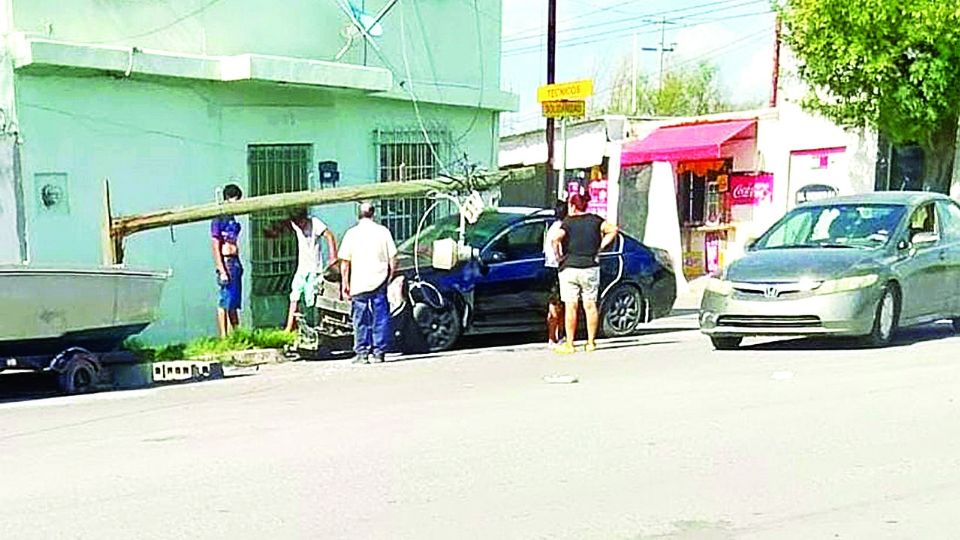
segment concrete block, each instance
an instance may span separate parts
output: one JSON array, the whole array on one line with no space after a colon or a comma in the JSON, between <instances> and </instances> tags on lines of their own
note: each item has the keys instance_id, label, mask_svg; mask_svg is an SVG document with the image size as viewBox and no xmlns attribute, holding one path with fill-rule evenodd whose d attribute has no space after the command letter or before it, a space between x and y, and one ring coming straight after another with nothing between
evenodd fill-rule
<instances>
[{"instance_id":1,"label":"concrete block","mask_svg":"<svg viewBox=\"0 0 960 540\"><path fill-rule=\"evenodd\" d=\"M165 362L155 362L152 366L152 377L154 382L191 381L223 378L223 372L222 365L218 362L192 361L169 361Z\"/></svg>"}]
</instances>

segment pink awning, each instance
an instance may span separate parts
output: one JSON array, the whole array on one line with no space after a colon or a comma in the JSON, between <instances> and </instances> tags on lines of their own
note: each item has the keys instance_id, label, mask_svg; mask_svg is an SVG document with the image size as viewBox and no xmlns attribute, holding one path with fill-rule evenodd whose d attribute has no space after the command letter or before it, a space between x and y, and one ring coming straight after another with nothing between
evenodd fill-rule
<instances>
[{"instance_id":1,"label":"pink awning","mask_svg":"<svg viewBox=\"0 0 960 540\"><path fill-rule=\"evenodd\" d=\"M753 138L756 134L756 120L751 119L662 127L657 129L644 139L626 144L622 149L621 166L628 166L657 161L687 161L723 158L721 146L731 140Z\"/></svg>"}]
</instances>

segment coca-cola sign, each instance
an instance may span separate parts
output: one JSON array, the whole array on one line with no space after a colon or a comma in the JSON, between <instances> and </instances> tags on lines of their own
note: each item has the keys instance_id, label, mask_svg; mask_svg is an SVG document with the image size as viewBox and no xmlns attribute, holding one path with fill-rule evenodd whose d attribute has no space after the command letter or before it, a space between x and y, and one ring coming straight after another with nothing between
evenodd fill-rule
<instances>
[{"instance_id":1,"label":"coca-cola sign","mask_svg":"<svg viewBox=\"0 0 960 540\"><path fill-rule=\"evenodd\" d=\"M772 202L773 188L773 174L760 174L758 175L741 175L731 176L729 186L732 205L749 205L753 206L768 202Z\"/></svg>"}]
</instances>

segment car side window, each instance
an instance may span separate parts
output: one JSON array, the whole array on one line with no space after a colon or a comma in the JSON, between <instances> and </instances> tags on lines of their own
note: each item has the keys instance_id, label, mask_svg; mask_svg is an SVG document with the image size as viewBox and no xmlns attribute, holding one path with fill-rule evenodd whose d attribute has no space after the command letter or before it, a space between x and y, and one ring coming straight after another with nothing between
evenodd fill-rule
<instances>
[{"instance_id":1,"label":"car side window","mask_svg":"<svg viewBox=\"0 0 960 540\"><path fill-rule=\"evenodd\" d=\"M911 216L909 223L909 236L912 242L917 235L923 234L928 235L938 235L939 231L936 208L934 203L930 203L917 208Z\"/></svg>"},{"instance_id":2,"label":"car side window","mask_svg":"<svg viewBox=\"0 0 960 540\"><path fill-rule=\"evenodd\" d=\"M516 226L494 242L490 249L505 254L505 261L512 261L539 258L543 257L545 222L537 221Z\"/></svg>"},{"instance_id":3,"label":"car side window","mask_svg":"<svg viewBox=\"0 0 960 540\"><path fill-rule=\"evenodd\" d=\"M943 201L939 203L940 213L942 217L942 228L944 236L951 241L960 241L960 205L952 202Z\"/></svg>"}]
</instances>

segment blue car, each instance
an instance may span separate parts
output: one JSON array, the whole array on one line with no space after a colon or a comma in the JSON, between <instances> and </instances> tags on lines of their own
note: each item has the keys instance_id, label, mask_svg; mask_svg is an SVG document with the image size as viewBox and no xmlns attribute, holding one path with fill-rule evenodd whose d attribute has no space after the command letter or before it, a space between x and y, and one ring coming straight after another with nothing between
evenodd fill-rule
<instances>
[{"instance_id":1,"label":"blue car","mask_svg":"<svg viewBox=\"0 0 960 540\"><path fill-rule=\"evenodd\" d=\"M485 211L476 223L466 226L466 240L474 255L447 272L431 267L432 244L435 240L458 237L459 216L445 217L423 230L417 239L411 239L400 245L400 272L405 278L413 323L403 337L418 332L428 350L437 351L452 348L461 336L521 332L544 332L548 301L556 279L545 266L543 250L546 231L556 218L551 210L505 209ZM664 251L648 247L622 232L613 244L601 254L601 331L606 338L632 335L642 323L670 313L676 297L676 283L668 255ZM414 252L420 253L414 265Z\"/></svg>"}]
</instances>

